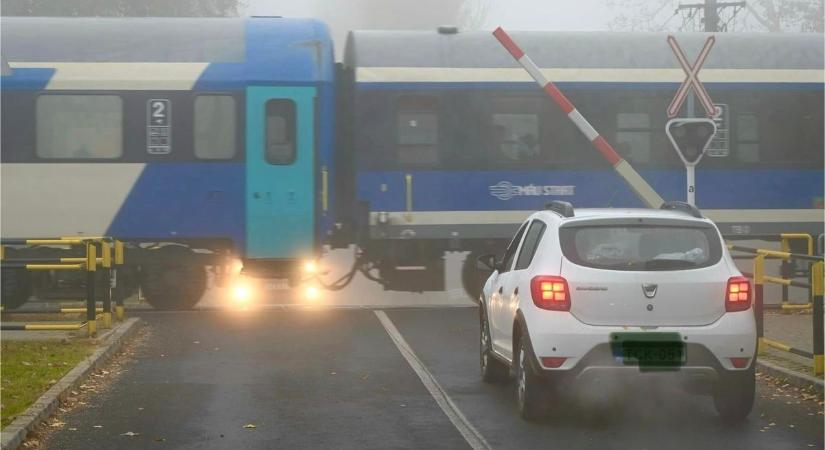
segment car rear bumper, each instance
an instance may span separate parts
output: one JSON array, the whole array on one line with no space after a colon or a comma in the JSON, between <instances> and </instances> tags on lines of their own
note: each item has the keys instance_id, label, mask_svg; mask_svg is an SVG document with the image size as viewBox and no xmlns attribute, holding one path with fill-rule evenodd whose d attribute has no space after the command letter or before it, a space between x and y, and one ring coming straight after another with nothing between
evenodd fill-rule
<instances>
[{"instance_id":1,"label":"car rear bumper","mask_svg":"<svg viewBox=\"0 0 825 450\"><path fill-rule=\"evenodd\" d=\"M596 326L584 324L569 313L541 311L525 317L534 353L538 359L539 366L546 372L565 372L573 376L591 376L600 372L613 372L618 375L640 371L638 366L626 365L620 357L614 356L610 343L612 333L643 333L660 332L677 333L684 345L685 361L677 368L668 370L669 372L687 374L694 373L698 374L725 371L743 371L752 365L756 350L756 328L752 309L747 311L725 314L714 323L702 326L635 327L631 326ZM541 364L541 357L566 357L563 364L557 368L546 367ZM748 364L741 368L735 368L730 358L749 358Z\"/></svg>"}]
</instances>

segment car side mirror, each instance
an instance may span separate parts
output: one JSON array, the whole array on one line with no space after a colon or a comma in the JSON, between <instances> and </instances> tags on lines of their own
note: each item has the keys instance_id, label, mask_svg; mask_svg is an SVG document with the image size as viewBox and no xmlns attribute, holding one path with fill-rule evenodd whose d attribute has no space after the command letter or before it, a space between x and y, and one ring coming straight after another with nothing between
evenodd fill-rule
<instances>
[{"instance_id":1,"label":"car side mirror","mask_svg":"<svg viewBox=\"0 0 825 450\"><path fill-rule=\"evenodd\" d=\"M476 268L481 271L485 271L488 272L498 270L498 265L495 254L486 254L478 257L476 263Z\"/></svg>"}]
</instances>

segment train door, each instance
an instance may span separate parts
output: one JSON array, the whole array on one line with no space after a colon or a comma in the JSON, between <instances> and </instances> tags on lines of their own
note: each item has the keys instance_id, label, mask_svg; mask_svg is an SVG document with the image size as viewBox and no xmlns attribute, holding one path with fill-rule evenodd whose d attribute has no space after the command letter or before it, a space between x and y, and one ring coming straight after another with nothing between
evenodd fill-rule
<instances>
[{"instance_id":1,"label":"train door","mask_svg":"<svg viewBox=\"0 0 825 450\"><path fill-rule=\"evenodd\" d=\"M254 259L291 259L312 256L315 244L314 118L314 100L317 89L310 87L248 87L247 91L246 170L246 257Z\"/></svg>"}]
</instances>

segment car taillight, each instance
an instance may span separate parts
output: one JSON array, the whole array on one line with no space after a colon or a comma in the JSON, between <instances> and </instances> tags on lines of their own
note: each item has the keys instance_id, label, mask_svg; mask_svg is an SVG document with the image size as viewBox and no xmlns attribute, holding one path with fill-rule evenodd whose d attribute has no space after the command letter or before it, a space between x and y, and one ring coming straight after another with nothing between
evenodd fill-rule
<instances>
[{"instance_id":1,"label":"car taillight","mask_svg":"<svg viewBox=\"0 0 825 450\"><path fill-rule=\"evenodd\" d=\"M541 357L542 366L550 368L557 368L561 367L564 363L568 357Z\"/></svg>"},{"instance_id":2,"label":"car taillight","mask_svg":"<svg viewBox=\"0 0 825 450\"><path fill-rule=\"evenodd\" d=\"M727 312L734 312L747 310L750 306L752 297L752 291L749 280L744 277L739 276L737 277L731 277L728 281L725 300L725 307Z\"/></svg>"},{"instance_id":3,"label":"car taillight","mask_svg":"<svg viewBox=\"0 0 825 450\"><path fill-rule=\"evenodd\" d=\"M569 289L567 282L564 278L556 276L535 276L531 282L531 288L532 298L536 306L543 309L561 311L569 311L571 306Z\"/></svg>"},{"instance_id":4,"label":"car taillight","mask_svg":"<svg viewBox=\"0 0 825 450\"><path fill-rule=\"evenodd\" d=\"M738 369L746 368L750 362L750 358L736 357L732 357L728 359L730 359L733 366Z\"/></svg>"}]
</instances>

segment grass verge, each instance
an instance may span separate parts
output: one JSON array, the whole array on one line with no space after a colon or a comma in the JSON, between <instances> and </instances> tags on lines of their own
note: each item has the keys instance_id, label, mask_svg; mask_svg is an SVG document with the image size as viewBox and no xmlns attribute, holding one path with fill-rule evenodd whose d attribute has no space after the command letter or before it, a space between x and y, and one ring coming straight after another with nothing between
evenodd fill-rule
<instances>
[{"instance_id":1,"label":"grass verge","mask_svg":"<svg viewBox=\"0 0 825 450\"><path fill-rule=\"evenodd\" d=\"M13 421L16 416L24 411L41 395L81 361L90 355L95 350L95 343L85 339L71 339L62 341L8 341L0 343L0 398L2 402L0 409L1 426L4 427Z\"/></svg>"}]
</instances>

